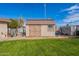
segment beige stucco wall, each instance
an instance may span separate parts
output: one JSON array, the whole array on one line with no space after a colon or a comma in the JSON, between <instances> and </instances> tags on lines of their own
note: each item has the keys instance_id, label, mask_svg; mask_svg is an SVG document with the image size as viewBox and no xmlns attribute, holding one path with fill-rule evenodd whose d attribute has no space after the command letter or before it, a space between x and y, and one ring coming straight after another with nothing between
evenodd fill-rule
<instances>
[{"instance_id":1,"label":"beige stucco wall","mask_svg":"<svg viewBox=\"0 0 79 59\"><path fill-rule=\"evenodd\" d=\"M1 23L0 21L0 38L2 35L1 33L3 33L3 35L6 35L7 37L7 23Z\"/></svg>"},{"instance_id":2,"label":"beige stucco wall","mask_svg":"<svg viewBox=\"0 0 79 59\"><path fill-rule=\"evenodd\" d=\"M29 36L29 25L26 25L26 36Z\"/></svg>"},{"instance_id":3,"label":"beige stucco wall","mask_svg":"<svg viewBox=\"0 0 79 59\"><path fill-rule=\"evenodd\" d=\"M55 26L53 26L52 31L48 31L48 25L41 25L41 36L55 36Z\"/></svg>"},{"instance_id":4,"label":"beige stucco wall","mask_svg":"<svg viewBox=\"0 0 79 59\"><path fill-rule=\"evenodd\" d=\"M52 31L48 31L48 25L41 25L41 36L55 36L55 25L53 26ZM29 25L26 25L26 36L29 36Z\"/></svg>"}]
</instances>

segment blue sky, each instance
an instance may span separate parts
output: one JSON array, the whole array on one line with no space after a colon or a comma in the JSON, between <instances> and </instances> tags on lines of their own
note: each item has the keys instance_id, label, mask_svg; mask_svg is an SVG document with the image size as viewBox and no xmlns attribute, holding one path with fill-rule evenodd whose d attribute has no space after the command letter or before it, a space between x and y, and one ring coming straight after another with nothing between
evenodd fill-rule
<instances>
[{"instance_id":1,"label":"blue sky","mask_svg":"<svg viewBox=\"0 0 79 59\"><path fill-rule=\"evenodd\" d=\"M4 3L0 4L0 18L14 18L18 19L21 15L25 20L29 18L45 18L44 14L44 4L42 3L5 3L3 4ZM73 21L72 16L77 18L79 17L78 16L76 17L77 16L74 16L78 14L79 16L79 5L74 3L48 3L46 4L46 8L47 12L46 10L47 14L47 17L46 18L50 18L54 19L55 23L56 21L57 26L63 25L67 22L66 21L72 22L70 21Z\"/></svg>"}]
</instances>

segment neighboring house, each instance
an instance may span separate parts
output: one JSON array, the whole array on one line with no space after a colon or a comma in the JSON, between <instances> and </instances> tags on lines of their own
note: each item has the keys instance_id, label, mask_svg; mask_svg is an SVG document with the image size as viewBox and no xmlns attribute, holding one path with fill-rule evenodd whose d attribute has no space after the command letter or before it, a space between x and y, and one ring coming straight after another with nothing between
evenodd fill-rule
<instances>
[{"instance_id":1,"label":"neighboring house","mask_svg":"<svg viewBox=\"0 0 79 59\"><path fill-rule=\"evenodd\" d=\"M7 37L7 32L8 34L7 30L8 32L8 26L7 25L9 21L10 23L10 20L6 19L0 19L0 38L3 37Z\"/></svg>"},{"instance_id":2,"label":"neighboring house","mask_svg":"<svg viewBox=\"0 0 79 59\"><path fill-rule=\"evenodd\" d=\"M71 27L68 25L60 27L60 31L61 35L71 35Z\"/></svg>"},{"instance_id":3,"label":"neighboring house","mask_svg":"<svg viewBox=\"0 0 79 59\"><path fill-rule=\"evenodd\" d=\"M55 22L51 19L28 19L27 23L26 24L26 36L36 37L47 36L55 36Z\"/></svg>"},{"instance_id":4,"label":"neighboring house","mask_svg":"<svg viewBox=\"0 0 79 59\"><path fill-rule=\"evenodd\" d=\"M79 37L79 25L75 25L71 26L71 35L78 35Z\"/></svg>"},{"instance_id":5,"label":"neighboring house","mask_svg":"<svg viewBox=\"0 0 79 59\"><path fill-rule=\"evenodd\" d=\"M25 37L26 35L26 30L25 26L21 26L23 27L18 28L18 32L17 36L21 37Z\"/></svg>"},{"instance_id":6,"label":"neighboring house","mask_svg":"<svg viewBox=\"0 0 79 59\"><path fill-rule=\"evenodd\" d=\"M60 29L62 34L63 33L65 35L79 35L78 31L79 33L79 25L65 25L67 26L62 26Z\"/></svg>"}]
</instances>

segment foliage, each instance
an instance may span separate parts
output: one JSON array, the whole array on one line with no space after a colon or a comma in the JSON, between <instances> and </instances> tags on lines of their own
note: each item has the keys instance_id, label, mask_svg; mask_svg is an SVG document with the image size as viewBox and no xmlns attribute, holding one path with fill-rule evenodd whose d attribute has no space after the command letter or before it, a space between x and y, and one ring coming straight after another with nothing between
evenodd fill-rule
<instances>
[{"instance_id":1,"label":"foliage","mask_svg":"<svg viewBox=\"0 0 79 59\"><path fill-rule=\"evenodd\" d=\"M24 21L22 17L18 20L19 27L22 27L24 23Z\"/></svg>"},{"instance_id":2,"label":"foliage","mask_svg":"<svg viewBox=\"0 0 79 59\"><path fill-rule=\"evenodd\" d=\"M15 19L10 19L11 21L8 26L10 28L17 28L18 26L18 21Z\"/></svg>"}]
</instances>

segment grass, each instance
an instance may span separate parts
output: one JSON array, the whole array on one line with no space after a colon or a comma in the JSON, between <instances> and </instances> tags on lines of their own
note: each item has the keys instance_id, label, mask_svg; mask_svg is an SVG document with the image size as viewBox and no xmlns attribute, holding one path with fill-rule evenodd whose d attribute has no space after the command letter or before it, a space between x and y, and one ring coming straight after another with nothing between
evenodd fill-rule
<instances>
[{"instance_id":1,"label":"grass","mask_svg":"<svg viewBox=\"0 0 79 59\"><path fill-rule=\"evenodd\" d=\"M0 55L3 56L79 56L79 39L77 38L75 38L71 40L66 39L68 40L63 39L65 40L58 40L60 39L52 40L48 39L40 40L22 40L10 41L6 41L0 42Z\"/></svg>"}]
</instances>

